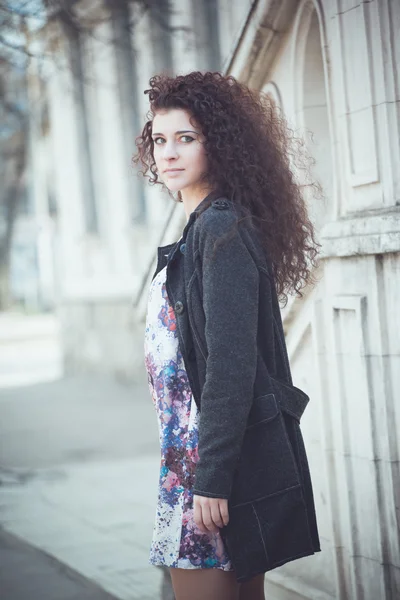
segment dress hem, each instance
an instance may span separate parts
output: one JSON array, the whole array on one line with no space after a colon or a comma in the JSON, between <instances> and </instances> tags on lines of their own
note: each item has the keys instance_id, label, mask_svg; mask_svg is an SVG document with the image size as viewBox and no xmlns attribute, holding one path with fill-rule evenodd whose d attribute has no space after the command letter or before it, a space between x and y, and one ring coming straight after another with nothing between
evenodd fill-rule
<instances>
[{"instance_id":1,"label":"dress hem","mask_svg":"<svg viewBox=\"0 0 400 600\"><path fill-rule=\"evenodd\" d=\"M221 570L227 572L232 572L235 570L232 568L225 568L221 566L216 565L204 566L198 566L194 565L188 566L189 565L181 566L179 564L167 564L166 562L156 561L149 558L149 564L155 566L159 567L178 568L189 570L212 569L216 569Z\"/></svg>"}]
</instances>

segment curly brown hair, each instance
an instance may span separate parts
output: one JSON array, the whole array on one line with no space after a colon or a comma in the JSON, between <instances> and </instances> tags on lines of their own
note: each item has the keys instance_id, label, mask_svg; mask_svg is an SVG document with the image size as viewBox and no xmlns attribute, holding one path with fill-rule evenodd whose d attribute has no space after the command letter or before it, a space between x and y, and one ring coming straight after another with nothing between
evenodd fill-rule
<instances>
[{"instance_id":1,"label":"curly brown hair","mask_svg":"<svg viewBox=\"0 0 400 600\"><path fill-rule=\"evenodd\" d=\"M281 301L287 302L287 293L294 292L301 297L301 290L305 285L316 282L313 275L319 245L316 241L314 227L309 217L303 191L305 186L296 179L295 170L309 174L310 158L306 151L304 141L293 134L286 121L269 96L250 89L232 76L226 76L218 72L194 72L174 77L162 74L152 77L149 83L150 87L144 93L149 95L150 107L142 133L136 140L138 151L133 158L134 164L141 163L141 173L149 178L150 183L164 185L159 180L156 166L153 156L152 121L157 111L176 108L188 111L200 128L205 138L204 144L208 159L207 181L211 189L223 190L225 195L241 207L258 231L273 271L277 292ZM319 185L310 181L306 187L311 187L318 193Z\"/></svg>"}]
</instances>

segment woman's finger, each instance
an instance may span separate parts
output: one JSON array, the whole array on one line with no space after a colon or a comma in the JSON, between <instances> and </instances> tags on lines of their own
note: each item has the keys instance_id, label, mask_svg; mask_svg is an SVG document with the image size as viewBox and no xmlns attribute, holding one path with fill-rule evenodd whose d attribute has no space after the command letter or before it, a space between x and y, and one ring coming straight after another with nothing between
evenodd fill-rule
<instances>
[{"instance_id":1,"label":"woman's finger","mask_svg":"<svg viewBox=\"0 0 400 600\"><path fill-rule=\"evenodd\" d=\"M202 520L205 526L209 532L216 532L218 531L218 527L214 524L211 512L211 508L209 499L208 498L204 500L206 501L201 502L202 518Z\"/></svg>"},{"instance_id":2,"label":"woman's finger","mask_svg":"<svg viewBox=\"0 0 400 600\"><path fill-rule=\"evenodd\" d=\"M221 516L223 523L224 526L228 525L229 521L229 516L228 501L224 499L222 499L221 501L220 499L219 507Z\"/></svg>"},{"instance_id":3,"label":"woman's finger","mask_svg":"<svg viewBox=\"0 0 400 600\"><path fill-rule=\"evenodd\" d=\"M206 529L202 519L202 512L200 504L197 497L195 495L194 497L194 510L193 515L194 521L199 530L206 534L207 530L208 529Z\"/></svg>"},{"instance_id":4,"label":"woman's finger","mask_svg":"<svg viewBox=\"0 0 400 600\"><path fill-rule=\"evenodd\" d=\"M222 517L220 511L220 505L218 499L214 499L212 500L217 500L210 503L211 517L213 522L218 528L222 528L223 526L223 522Z\"/></svg>"}]
</instances>

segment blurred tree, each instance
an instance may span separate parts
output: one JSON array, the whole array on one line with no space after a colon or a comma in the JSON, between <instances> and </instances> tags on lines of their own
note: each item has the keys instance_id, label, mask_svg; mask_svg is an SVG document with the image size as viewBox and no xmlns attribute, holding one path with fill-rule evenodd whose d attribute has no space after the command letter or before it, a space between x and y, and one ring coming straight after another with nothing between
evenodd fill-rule
<instances>
[{"instance_id":1,"label":"blurred tree","mask_svg":"<svg viewBox=\"0 0 400 600\"><path fill-rule=\"evenodd\" d=\"M28 120L26 93L26 70L29 51L27 46L26 31L26 16L10 7L11 3L0 1L0 173L2 184L0 190L0 310L7 308L10 304L9 270L11 241L19 203L24 195L24 177L26 165Z\"/></svg>"},{"instance_id":2,"label":"blurred tree","mask_svg":"<svg viewBox=\"0 0 400 600\"><path fill-rule=\"evenodd\" d=\"M57 37L51 37L52 33L60 30L48 26L55 22L70 33L75 34L77 40L86 35L96 35L96 27L106 21L111 21L115 35L110 39L102 41L116 45L121 56L132 52L129 34L144 13L149 12L155 26L169 32L186 28L170 28L168 16L171 10L170 0L0 0L0 173L2 184L0 191L0 310L6 310L11 304L10 289L10 251L16 218L29 194L27 187L28 140L30 123L36 112L28 102L27 83L31 61L36 61L36 74L49 75L48 65L53 65L57 68L64 68L64 63L57 61ZM82 81L83 75L79 62L73 61L69 65L77 82ZM93 211L88 217L88 229L96 230L96 215ZM130 10L131 5L135 5L135 10Z\"/></svg>"}]
</instances>

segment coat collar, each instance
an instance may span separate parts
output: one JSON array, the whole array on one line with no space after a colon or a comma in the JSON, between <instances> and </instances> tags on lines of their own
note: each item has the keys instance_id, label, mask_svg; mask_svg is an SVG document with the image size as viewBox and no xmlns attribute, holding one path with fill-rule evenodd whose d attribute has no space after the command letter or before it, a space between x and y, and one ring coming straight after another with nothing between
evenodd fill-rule
<instances>
[{"instance_id":1,"label":"coat collar","mask_svg":"<svg viewBox=\"0 0 400 600\"><path fill-rule=\"evenodd\" d=\"M223 192L220 190L214 190L205 197L194 210L190 215L182 234L182 239L185 239L188 229L201 213L215 200L223 196Z\"/></svg>"},{"instance_id":2,"label":"coat collar","mask_svg":"<svg viewBox=\"0 0 400 600\"><path fill-rule=\"evenodd\" d=\"M225 195L223 193L221 190L214 190L205 197L194 210L190 213L189 218L183 230L181 238L179 240L179 244L177 242L164 247L157 250L167 252L167 262L171 261L178 250L180 243L183 243L186 239L188 230L201 213L208 208L214 200L215 200Z\"/></svg>"},{"instance_id":3,"label":"coat collar","mask_svg":"<svg viewBox=\"0 0 400 600\"><path fill-rule=\"evenodd\" d=\"M221 190L214 190L205 197L199 204L193 212L197 213L198 214L202 212L206 209L204 208L207 203L210 203L219 198L225 195L223 193Z\"/></svg>"}]
</instances>

